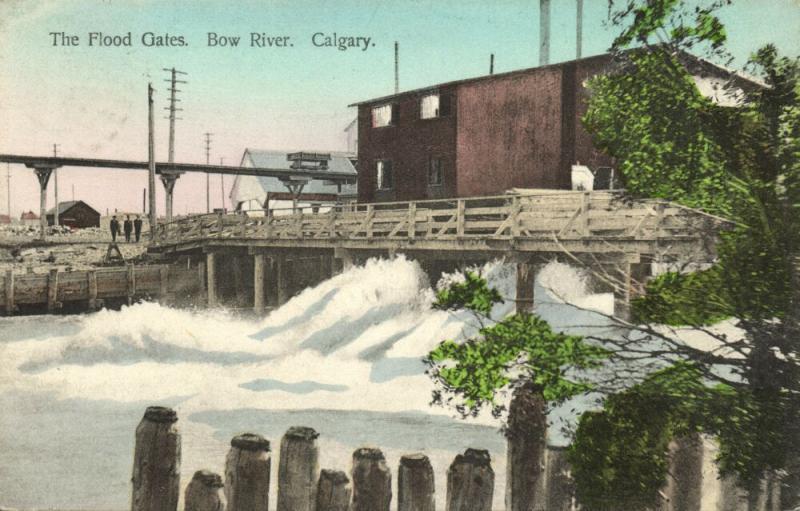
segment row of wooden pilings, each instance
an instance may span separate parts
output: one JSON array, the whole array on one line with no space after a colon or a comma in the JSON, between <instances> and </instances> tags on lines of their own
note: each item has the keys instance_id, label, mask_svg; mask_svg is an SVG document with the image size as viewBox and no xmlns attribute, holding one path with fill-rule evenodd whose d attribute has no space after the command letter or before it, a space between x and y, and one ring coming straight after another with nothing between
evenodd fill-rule
<instances>
[{"instance_id":1,"label":"row of wooden pilings","mask_svg":"<svg viewBox=\"0 0 800 511\"><path fill-rule=\"evenodd\" d=\"M307 427L291 427L281 439L278 468L277 511L389 511L392 500L392 475L381 449L363 446L353 453L353 464L350 477L343 471L318 469L317 431ZM221 511L226 508L221 497L223 492L228 511L264 511L268 509L271 463L270 441L257 434L247 433L234 437L226 459L224 477L206 470L197 471L184 491L184 511ZM132 511L177 511L179 498L180 436L176 428L177 414L167 407L148 407L137 429L133 472ZM455 457L447 473L447 509L454 511L491 511L494 488L494 475L488 450L469 449ZM412 454L401 457L398 470L397 493L398 511L435 511L434 474L429 458L422 454Z\"/></svg>"}]
</instances>

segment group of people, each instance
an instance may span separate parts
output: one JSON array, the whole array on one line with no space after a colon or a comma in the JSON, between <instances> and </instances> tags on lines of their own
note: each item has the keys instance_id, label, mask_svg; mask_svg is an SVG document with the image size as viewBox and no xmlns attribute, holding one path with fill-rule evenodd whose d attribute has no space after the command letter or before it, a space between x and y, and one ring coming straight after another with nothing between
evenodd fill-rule
<instances>
[{"instance_id":1,"label":"group of people","mask_svg":"<svg viewBox=\"0 0 800 511\"><path fill-rule=\"evenodd\" d=\"M126 215L125 219L122 225L122 231L124 234L126 242L131 242L131 238L132 232L135 236L135 242L139 242L140 240L143 222L138 214L134 220L131 220L130 215ZM120 231L120 223L116 215L113 215L110 223L110 227L112 239L112 242L116 242L117 235Z\"/></svg>"}]
</instances>

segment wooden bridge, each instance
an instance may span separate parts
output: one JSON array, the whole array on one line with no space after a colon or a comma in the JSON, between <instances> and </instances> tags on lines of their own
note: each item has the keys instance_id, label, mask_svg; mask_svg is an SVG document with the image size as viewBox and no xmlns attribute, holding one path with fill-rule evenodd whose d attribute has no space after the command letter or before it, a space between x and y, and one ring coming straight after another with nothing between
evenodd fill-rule
<instances>
[{"instance_id":1,"label":"wooden bridge","mask_svg":"<svg viewBox=\"0 0 800 511\"><path fill-rule=\"evenodd\" d=\"M644 280L650 262L687 261L712 262L717 232L724 227L725 220L661 200L631 200L616 192L541 191L490 197L347 205L313 210L309 208L191 216L160 225L151 251L170 257L203 253L206 259L208 299L211 304L219 303L221 283L235 282L231 291L240 303L251 285L243 285L241 272L253 269L253 307L262 311L266 303L265 280L269 271L264 258L268 256L276 281L278 305L290 294L286 260L314 259L323 279L332 272L334 258L345 268L359 257L403 253L416 259L486 261L503 255L518 264L518 303L532 303L532 280L536 272L529 267L555 255L587 261L591 264L615 264L625 284L615 291L622 306L629 304L634 280ZM217 278L216 272L232 271L234 279Z\"/></svg>"},{"instance_id":2,"label":"wooden bridge","mask_svg":"<svg viewBox=\"0 0 800 511\"><path fill-rule=\"evenodd\" d=\"M314 211L310 208L262 211L255 216L251 213L198 215L186 217L159 226L153 250L160 252L182 251L196 247L245 245L293 248L334 248L399 251L404 250L508 251L642 254L664 259L681 258L694 254L707 255L713 244L709 244L709 234L718 231L724 220L695 210L658 200L633 201L613 192L555 192L456 199L381 203L331 207L324 211Z\"/></svg>"}]
</instances>

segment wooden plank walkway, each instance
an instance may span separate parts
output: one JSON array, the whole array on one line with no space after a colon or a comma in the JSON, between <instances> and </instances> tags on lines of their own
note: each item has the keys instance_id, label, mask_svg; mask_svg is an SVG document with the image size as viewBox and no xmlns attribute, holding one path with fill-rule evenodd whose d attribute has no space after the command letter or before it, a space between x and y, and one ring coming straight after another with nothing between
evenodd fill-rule
<instances>
[{"instance_id":1,"label":"wooden plank walkway","mask_svg":"<svg viewBox=\"0 0 800 511\"><path fill-rule=\"evenodd\" d=\"M178 252L204 246L249 246L295 248L397 249L412 248L416 250L510 250L528 252L553 252L598 253L619 252L676 257L709 250L709 242L724 225L726 220L661 200L631 200L612 192L553 191L533 194L336 206L325 211L271 211L256 217L249 214L219 214L190 216L160 226L152 250L160 252Z\"/></svg>"}]
</instances>

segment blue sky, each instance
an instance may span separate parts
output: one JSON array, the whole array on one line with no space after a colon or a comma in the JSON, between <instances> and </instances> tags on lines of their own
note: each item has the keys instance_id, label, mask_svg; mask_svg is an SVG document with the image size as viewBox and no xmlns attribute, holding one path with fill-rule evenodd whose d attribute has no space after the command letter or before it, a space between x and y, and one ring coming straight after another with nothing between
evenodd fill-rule
<instances>
[{"instance_id":1,"label":"blue sky","mask_svg":"<svg viewBox=\"0 0 800 511\"><path fill-rule=\"evenodd\" d=\"M177 161L205 161L203 132L213 132L212 161L238 162L246 147L284 149L343 149L343 128L355 114L347 104L393 92L393 42L400 43L400 88L407 89L488 73L489 55L495 53L497 73L538 64L538 1L370 1L348 0L253 1L104 0L2 0L0 10L0 152L35 154L52 153L52 143L60 143L60 153L77 156L146 159L146 85L151 80L158 89L156 107L167 106L163 67L175 66L189 74L180 96L184 110L175 135ZM720 13L729 33L729 46L739 66L759 46L772 41L786 54L800 55L800 3L796 0L738 0ZM60 173L61 199L69 199L74 184L77 198L85 198L98 209L139 209L145 173L67 169ZM575 56L575 0L552 0L551 62L569 60ZM607 1L585 0L583 55L604 53L616 33L606 26ZM12 213L37 207L37 185L30 171L12 167ZM182 177L176 188L176 213L205 209L205 177ZM311 37L315 32L372 38L368 51L313 47ZM283 49L251 48L248 44L250 31L289 36L295 47ZM185 36L187 48L144 48L139 42L143 32ZM87 46L88 33L131 34L133 47L107 48ZM211 48L206 45L208 32L242 37L238 48ZM49 32L64 32L80 36L79 47L54 47ZM157 155L166 160L167 121L160 119L157 125ZM212 196L212 205L219 206L221 191ZM5 194L0 194L0 212L5 212ZM214 176L214 189L219 190L219 178Z\"/></svg>"}]
</instances>

